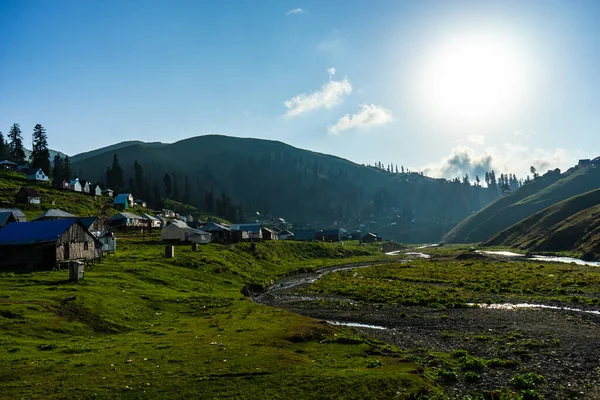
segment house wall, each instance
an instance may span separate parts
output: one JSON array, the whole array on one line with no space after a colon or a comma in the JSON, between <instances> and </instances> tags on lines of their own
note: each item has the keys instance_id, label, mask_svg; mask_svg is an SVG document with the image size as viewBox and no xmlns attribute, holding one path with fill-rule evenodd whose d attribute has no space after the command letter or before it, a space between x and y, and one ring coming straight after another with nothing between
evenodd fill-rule
<instances>
[{"instance_id":1,"label":"house wall","mask_svg":"<svg viewBox=\"0 0 600 400\"><path fill-rule=\"evenodd\" d=\"M5 270L52 270L56 265L56 261L54 257L54 243L49 246L35 245L13 246L4 246L0 247L0 269Z\"/></svg>"},{"instance_id":2,"label":"house wall","mask_svg":"<svg viewBox=\"0 0 600 400\"><path fill-rule=\"evenodd\" d=\"M172 224L168 225L162 229L161 235L161 239L164 240L174 240L185 241L186 238L184 229L178 227Z\"/></svg>"},{"instance_id":3,"label":"house wall","mask_svg":"<svg viewBox=\"0 0 600 400\"><path fill-rule=\"evenodd\" d=\"M75 223L56 241L56 261L59 262L74 259L84 259L88 260L98 257L98 252L96 248L94 237L87 230L77 223ZM69 258L65 258L65 244L68 243L69 249ZM85 244L87 241L87 250Z\"/></svg>"}]
</instances>

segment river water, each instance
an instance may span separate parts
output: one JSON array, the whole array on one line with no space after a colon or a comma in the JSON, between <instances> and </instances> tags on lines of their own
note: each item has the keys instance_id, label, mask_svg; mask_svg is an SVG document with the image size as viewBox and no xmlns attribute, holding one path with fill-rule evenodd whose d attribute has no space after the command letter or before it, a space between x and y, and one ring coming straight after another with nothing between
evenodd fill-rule
<instances>
[{"instance_id":1,"label":"river water","mask_svg":"<svg viewBox=\"0 0 600 400\"><path fill-rule=\"evenodd\" d=\"M597 267L600 266L600 262L596 261L584 261L580 259L566 257L535 255L528 257L522 254L506 251L489 251L477 250L476 253L488 255L496 255L506 257L527 259L545 262L573 263L578 265L593 266Z\"/></svg>"}]
</instances>

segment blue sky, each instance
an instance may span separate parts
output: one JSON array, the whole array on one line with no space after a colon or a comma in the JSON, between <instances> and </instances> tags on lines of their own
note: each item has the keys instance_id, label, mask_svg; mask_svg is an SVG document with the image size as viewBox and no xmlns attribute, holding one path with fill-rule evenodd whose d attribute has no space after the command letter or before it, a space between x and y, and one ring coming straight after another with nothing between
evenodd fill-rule
<instances>
[{"instance_id":1,"label":"blue sky","mask_svg":"<svg viewBox=\"0 0 600 400\"><path fill-rule=\"evenodd\" d=\"M14 1L2 0L0 10L0 129L6 134L13 122L20 122L28 146L33 125L40 123L46 127L51 147L71 155L126 140L173 142L184 138L210 133L279 140L303 148L337 155L359 163L392 162L434 175L474 174L488 168L525 175L531 164L541 170L572 165L579 159L600 156L600 72L600 27L600 3L593 1L301 1ZM473 83L470 61L440 56L445 42L454 50L465 41L468 54L488 72ZM444 66L465 61L467 74L455 76ZM480 89L489 85L493 93ZM439 86L450 88L439 93Z\"/></svg>"}]
</instances>

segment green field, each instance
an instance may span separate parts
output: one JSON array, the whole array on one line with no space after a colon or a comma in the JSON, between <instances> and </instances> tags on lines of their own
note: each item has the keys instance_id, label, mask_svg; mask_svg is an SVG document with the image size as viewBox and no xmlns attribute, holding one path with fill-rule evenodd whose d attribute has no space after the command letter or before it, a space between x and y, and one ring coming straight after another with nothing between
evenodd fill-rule
<instances>
[{"instance_id":1,"label":"green field","mask_svg":"<svg viewBox=\"0 0 600 400\"><path fill-rule=\"evenodd\" d=\"M418 363L408 361L399 350L381 342L363 338L348 340L350 333L315 320L278 309L254 304L240 293L247 283L263 284L298 270L309 270L328 265L381 258L378 246L336 245L297 243L259 243L254 251L246 244L227 247L211 244L193 252L189 246L176 246L174 259L163 258L164 245L152 238L131 235L119 238L118 254L88 268L83 282L69 284L67 271L0 274L0 389L4 398L215 398L408 398L439 393L439 388Z\"/></svg>"}]
</instances>

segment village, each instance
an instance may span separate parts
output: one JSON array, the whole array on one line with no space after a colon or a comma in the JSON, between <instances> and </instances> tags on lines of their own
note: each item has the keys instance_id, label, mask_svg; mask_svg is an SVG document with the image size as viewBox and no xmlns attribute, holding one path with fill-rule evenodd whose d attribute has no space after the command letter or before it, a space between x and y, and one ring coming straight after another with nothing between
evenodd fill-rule
<instances>
[{"instance_id":1,"label":"village","mask_svg":"<svg viewBox=\"0 0 600 400\"><path fill-rule=\"evenodd\" d=\"M103 199L104 207L94 215L77 215L55 208L49 208L28 221L20 206L42 206L42 197L35 187L22 186L16 191L12 204L4 201L0 209L0 269L13 271L48 270L66 268L75 263L82 271L85 263L93 263L105 256L115 254L117 250L117 234L131 232L151 233L160 231L160 239L166 243L190 243L195 250L199 244L217 243L227 245L243 242L257 242L282 240L336 242L355 240L369 244L383 239L374 232L349 232L342 228L326 229L293 228L280 217L276 223L264 223L257 220L251 223L231 224L211 218L201 220L189 214L180 213L169 209L148 210L146 200L134 198L133 193L116 193L112 190L86 180L76 178L69 180L52 181L40 168L33 169L4 160L0 162L0 169L22 173L32 185L47 184L54 191L68 191ZM110 206L119 212L109 217L105 211ZM132 212L138 210L146 211L139 214Z\"/></svg>"}]
</instances>

